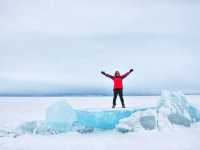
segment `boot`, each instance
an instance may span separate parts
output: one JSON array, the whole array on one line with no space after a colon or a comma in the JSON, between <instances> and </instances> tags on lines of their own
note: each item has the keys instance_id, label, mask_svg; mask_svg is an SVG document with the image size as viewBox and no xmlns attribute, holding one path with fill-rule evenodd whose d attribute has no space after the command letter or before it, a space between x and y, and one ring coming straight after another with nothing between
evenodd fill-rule
<instances>
[{"instance_id":1,"label":"boot","mask_svg":"<svg viewBox=\"0 0 200 150\"><path fill-rule=\"evenodd\" d=\"M122 105L122 108L126 108L125 105Z\"/></svg>"},{"instance_id":2,"label":"boot","mask_svg":"<svg viewBox=\"0 0 200 150\"><path fill-rule=\"evenodd\" d=\"M114 110L115 106L115 105L113 105L112 107Z\"/></svg>"}]
</instances>

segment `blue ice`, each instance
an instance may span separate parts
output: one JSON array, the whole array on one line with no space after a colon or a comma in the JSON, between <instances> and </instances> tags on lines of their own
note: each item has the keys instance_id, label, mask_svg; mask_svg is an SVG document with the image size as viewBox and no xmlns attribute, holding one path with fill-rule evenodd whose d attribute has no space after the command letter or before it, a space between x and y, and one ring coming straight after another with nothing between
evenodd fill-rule
<instances>
[{"instance_id":1,"label":"blue ice","mask_svg":"<svg viewBox=\"0 0 200 150\"><path fill-rule=\"evenodd\" d=\"M188 102L186 98L181 92L175 92L163 91L158 104L154 107L138 109L131 108L127 109L118 109L102 110L104 109L96 110L78 110L74 109L64 100L53 104L47 108L46 113L46 120L40 122L36 121L28 122L20 126L21 130L35 133L39 133L43 134L47 132L52 134L57 133L61 133L71 131L80 131L81 133L86 132L91 132L95 129L106 130L116 129L117 125L120 129L128 131L132 128L136 127L136 123L138 126L138 122L144 129L147 125L148 128L153 129L158 126L161 127L167 123L181 125L189 127L194 122L200 121L200 110L196 107ZM168 120L168 122L163 122L163 120ZM156 121L157 125L155 126Z\"/></svg>"}]
</instances>

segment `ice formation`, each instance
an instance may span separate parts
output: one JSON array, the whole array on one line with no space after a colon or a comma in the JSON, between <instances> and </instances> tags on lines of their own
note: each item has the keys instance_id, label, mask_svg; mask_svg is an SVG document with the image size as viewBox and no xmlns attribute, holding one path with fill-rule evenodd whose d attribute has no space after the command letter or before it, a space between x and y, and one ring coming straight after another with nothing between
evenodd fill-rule
<instances>
[{"instance_id":1,"label":"ice formation","mask_svg":"<svg viewBox=\"0 0 200 150\"><path fill-rule=\"evenodd\" d=\"M143 111L138 111L132 114L131 116L120 120L118 124L116 125L116 129L121 132L125 132L136 131L142 128L146 129L147 130L154 129L156 126L156 120L155 109L151 109L151 110L148 109Z\"/></svg>"},{"instance_id":2,"label":"ice formation","mask_svg":"<svg viewBox=\"0 0 200 150\"><path fill-rule=\"evenodd\" d=\"M58 102L49 107L46 112L46 121L36 121L28 122L20 126L20 129L27 132L38 134L44 134L48 133L53 134L66 132L71 131L77 131L81 133L85 133L92 132L97 129L104 130L116 129L121 132L137 131L141 129L145 130L160 129L171 127L175 124L176 125L180 125L188 127L194 122L200 121L200 110L188 102L185 97L183 93L179 92L175 92L163 91L161 97L156 106L152 108L136 109L127 109L105 110L75 110L65 101Z\"/></svg>"},{"instance_id":3,"label":"ice formation","mask_svg":"<svg viewBox=\"0 0 200 150\"><path fill-rule=\"evenodd\" d=\"M77 111L77 113L78 119L77 124L90 128L108 129L112 129L116 127L115 126L119 121L121 119L125 117L129 117L133 112L133 110L109 110L105 111Z\"/></svg>"},{"instance_id":4,"label":"ice formation","mask_svg":"<svg viewBox=\"0 0 200 150\"><path fill-rule=\"evenodd\" d=\"M116 127L118 131L125 132L132 131L136 131L140 129L156 129L154 128L160 129L169 128L173 126L174 125L179 125L187 127L190 127L192 123L199 121L200 121L200 110L188 102L185 96L182 92L176 92L162 91L161 97L157 105L156 105L155 109L150 110L148 109L144 111L140 111L132 114L131 116L127 118L121 119L119 123Z\"/></svg>"},{"instance_id":5,"label":"ice formation","mask_svg":"<svg viewBox=\"0 0 200 150\"><path fill-rule=\"evenodd\" d=\"M48 126L48 128L50 128L60 132L65 132L71 130L73 123L77 120L77 116L76 112L68 103L64 101L60 101L47 108L46 115L46 122Z\"/></svg>"}]
</instances>

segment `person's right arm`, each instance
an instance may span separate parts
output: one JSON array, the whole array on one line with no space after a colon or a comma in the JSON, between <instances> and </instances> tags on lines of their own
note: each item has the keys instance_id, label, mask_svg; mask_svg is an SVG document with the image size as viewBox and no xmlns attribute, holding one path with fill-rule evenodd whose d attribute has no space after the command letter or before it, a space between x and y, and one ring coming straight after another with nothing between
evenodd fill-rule
<instances>
[{"instance_id":1,"label":"person's right arm","mask_svg":"<svg viewBox=\"0 0 200 150\"><path fill-rule=\"evenodd\" d=\"M114 77L112 75L108 74L103 71L101 71L101 75L102 74L107 77L113 79Z\"/></svg>"}]
</instances>

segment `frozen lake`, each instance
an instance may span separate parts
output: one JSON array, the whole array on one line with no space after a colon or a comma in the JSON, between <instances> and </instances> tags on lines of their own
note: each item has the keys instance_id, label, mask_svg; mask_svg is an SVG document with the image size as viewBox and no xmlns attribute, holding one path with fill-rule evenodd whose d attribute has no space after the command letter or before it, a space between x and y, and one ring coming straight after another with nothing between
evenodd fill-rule
<instances>
[{"instance_id":1,"label":"frozen lake","mask_svg":"<svg viewBox=\"0 0 200 150\"><path fill-rule=\"evenodd\" d=\"M199 123L196 123L189 128L173 126L173 128L160 131L156 130L146 131L132 132L124 134L118 132L110 131L93 133L85 134L81 134L76 132L72 132L56 135L40 135L26 134L16 137L8 136L0 137L0 150L41 150L45 149L52 150L58 149L79 150L105 150L116 149L114 150L122 149L131 150L135 149L148 150L155 150L160 149L165 150L198 150L200 147L200 127ZM73 108L78 109L84 110L101 109L106 110L111 108L112 102L112 97L0 97L0 129L9 128L14 128L24 122L35 120L44 120L45 118L46 109L52 104L60 100L66 100ZM125 99L126 106L129 108L138 108L151 107L155 106L158 102L160 96L126 96ZM200 96L187 96L189 102L200 108ZM118 98L117 103L118 107L122 107Z\"/></svg>"}]
</instances>

